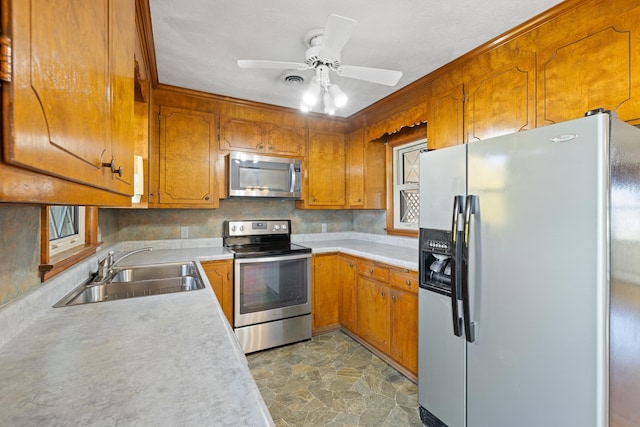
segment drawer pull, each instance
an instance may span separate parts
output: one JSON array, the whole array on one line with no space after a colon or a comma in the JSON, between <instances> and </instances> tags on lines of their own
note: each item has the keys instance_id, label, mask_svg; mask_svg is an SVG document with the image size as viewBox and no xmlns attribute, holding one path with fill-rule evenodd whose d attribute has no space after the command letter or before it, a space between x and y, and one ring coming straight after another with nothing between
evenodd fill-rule
<instances>
[{"instance_id":1,"label":"drawer pull","mask_svg":"<svg viewBox=\"0 0 640 427\"><path fill-rule=\"evenodd\" d=\"M369 272L371 274L373 274L373 269L370 269Z\"/></svg>"},{"instance_id":2,"label":"drawer pull","mask_svg":"<svg viewBox=\"0 0 640 427\"><path fill-rule=\"evenodd\" d=\"M410 280L406 280L406 282L405 282L407 286L410 286L411 285L411 281Z\"/></svg>"}]
</instances>

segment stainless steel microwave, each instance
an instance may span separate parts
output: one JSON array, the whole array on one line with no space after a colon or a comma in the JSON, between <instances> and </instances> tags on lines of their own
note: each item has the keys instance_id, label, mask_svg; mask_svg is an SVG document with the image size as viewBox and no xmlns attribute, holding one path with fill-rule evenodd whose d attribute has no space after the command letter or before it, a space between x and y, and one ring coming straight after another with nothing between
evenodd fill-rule
<instances>
[{"instance_id":1,"label":"stainless steel microwave","mask_svg":"<svg viewBox=\"0 0 640 427\"><path fill-rule=\"evenodd\" d=\"M229 157L229 197L266 197L299 199L301 195L302 161L295 158L285 158L257 155L240 152L230 152Z\"/></svg>"}]
</instances>

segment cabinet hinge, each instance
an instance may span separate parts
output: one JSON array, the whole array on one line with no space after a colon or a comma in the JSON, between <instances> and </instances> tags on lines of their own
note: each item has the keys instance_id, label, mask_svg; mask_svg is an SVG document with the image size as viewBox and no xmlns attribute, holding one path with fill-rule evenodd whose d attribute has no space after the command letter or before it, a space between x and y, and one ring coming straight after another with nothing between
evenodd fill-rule
<instances>
[{"instance_id":1,"label":"cabinet hinge","mask_svg":"<svg viewBox=\"0 0 640 427\"><path fill-rule=\"evenodd\" d=\"M12 41L8 36L4 35L0 35L0 81L11 82L12 80Z\"/></svg>"}]
</instances>

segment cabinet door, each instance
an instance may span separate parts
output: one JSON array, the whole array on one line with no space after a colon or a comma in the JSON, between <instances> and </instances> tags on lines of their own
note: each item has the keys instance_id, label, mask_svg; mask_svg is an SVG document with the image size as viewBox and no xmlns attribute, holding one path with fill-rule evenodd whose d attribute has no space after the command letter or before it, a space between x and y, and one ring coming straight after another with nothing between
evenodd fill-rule
<instances>
[{"instance_id":1,"label":"cabinet door","mask_svg":"<svg viewBox=\"0 0 640 427\"><path fill-rule=\"evenodd\" d=\"M266 149L265 144L266 140L265 135L264 124L257 122L238 119L222 116L220 120L220 149L228 151L242 151L249 152L264 153Z\"/></svg>"},{"instance_id":2,"label":"cabinet door","mask_svg":"<svg viewBox=\"0 0 640 427\"><path fill-rule=\"evenodd\" d=\"M311 130L309 137L308 174L308 182L307 203L312 206L345 206L346 181L345 158L345 139L343 134L331 133L324 131Z\"/></svg>"},{"instance_id":3,"label":"cabinet door","mask_svg":"<svg viewBox=\"0 0 640 427\"><path fill-rule=\"evenodd\" d=\"M128 195L132 195L133 131L133 49L135 25L134 0L97 0L80 4L76 1L14 0L5 2L3 32L12 40L12 82L2 84L4 104L12 110L3 114L5 133L9 137L4 142L4 160L10 164L79 183ZM113 158L116 167L122 166L123 177L115 179L110 169L103 168L102 163L110 163Z\"/></svg>"},{"instance_id":4,"label":"cabinet door","mask_svg":"<svg viewBox=\"0 0 640 427\"><path fill-rule=\"evenodd\" d=\"M232 277L233 267L233 261L229 260L221 261L206 261L201 263L212 288L225 315L230 324L233 325L233 281Z\"/></svg>"},{"instance_id":5,"label":"cabinet door","mask_svg":"<svg viewBox=\"0 0 640 427\"><path fill-rule=\"evenodd\" d=\"M359 275L358 279L357 302L357 318L359 335L368 342L385 353L389 354L390 344L390 320L389 287L382 283Z\"/></svg>"},{"instance_id":6,"label":"cabinet door","mask_svg":"<svg viewBox=\"0 0 640 427\"><path fill-rule=\"evenodd\" d=\"M339 317L339 321L341 326L357 334L357 283L357 275L356 260L350 256L340 255L340 272L341 294Z\"/></svg>"},{"instance_id":7,"label":"cabinet door","mask_svg":"<svg viewBox=\"0 0 640 427\"><path fill-rule=\"evenodd\" d=\"M579 118L587 111L597 108L602 108L616 111L620 119L628 121L640 118L640 81L636 77L640 70L640 29L637 24L640 20L640 9L633 10L605 23L599 23L600 27L590 28L586 34L582 30L567 34L567 29L572 32L573 22L559 23L555 26L565 30L548 42L538 53L538 126Z\"/></svg>"},{"instance_id":8,"label":"cabinet door","mask_svg":"<svg viewBox=\"0 0 640 427\"><path fill-rule=\"evenodd\" d=\"M364 207L365 179L364 175L365 167L364 136L364 129L360 128L350 133L347 137L347 197L348 207L360 208Z\"/></svg>"},{"instance_id":9,"label":"cabinet door","mask_svg":"<svg viewBox=\"0 0 640 427\"><path fill-rule=\"evenodd\" d=\"M325 328L336 327L339 323L339 312L341 292L340 279L339 256L335 253L331 254L322 254L313 256L313 296L312 301L313 329L314 331Z\"/></svg>"},{"instance_id":10,"label":"cabinet door","mask_svg":"<svg viewBox=\"0 0 640 427\"><path fill-rule=\"evenodd\" d=\"M464 122L465 130L465 142L477 141L526 129L535 128L535 54L531 54L490 73L465 84L466 97Z\"/></svg>"},{"instance_id":11,"label":"cabinet door","mask_svg":"<svg viewBox=\"0 0 640 427\"><path fill-rule=\"evenodd\" d=\"M285 127L273 125L269 125L267 133L266 153L278 155L299 157L303 157L305 153L306 139L306 129L302 128L297 128Z\"/></svg>"},{"instance_id":12,"label":"cabinet door","mask_svg":"<svg viewBox=\"0 0 640 427\"><path fill-rule=\"evenodd\" d=\"M431 98L430 105L427 112L427 118L428 122L427 127L428 138L427 145L430 149L437 149L462 144L464 140L463 135L463 112L464 98L462 85L457 85L447 91L435 95Z\"/></svg>"},{"instance_id":13,"label":"cabinet door","mask_svg":"<svg viewBox=\"0 0 640 427\"><path fill-rule=\"evenodd\" d=\"M160 110L159 157L159 179L158 202L161 207L215 207L219 204L215 191L214 159L215 155L215 118L212 114L162 106Z\"/></svg>"},{"instance_id":14,"label":"cabinet door","mask_svg":"<svg viewBox=\"0 0 640 427\"><path fill-rule=\"evenodd\" d=\"M417 374L418 340L418 296L415 292L410 292L397 289L391 289L391 336L390 355L398 362L414 374Z\"/></svg>"}]
</instances>

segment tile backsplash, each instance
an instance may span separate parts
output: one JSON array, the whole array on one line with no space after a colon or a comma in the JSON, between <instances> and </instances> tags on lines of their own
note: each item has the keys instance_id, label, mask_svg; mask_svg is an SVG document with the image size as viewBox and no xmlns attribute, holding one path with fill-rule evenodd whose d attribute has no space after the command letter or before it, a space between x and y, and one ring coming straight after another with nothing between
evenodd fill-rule
<instances>
[{"instance_id":1,"label":"tile backsplash","mask_svg":"<svg viewBox=\"0 0 640 427\"><path fill-rule=\"evenodd\" d=\"M327 232L338 232L353 231L365 233L383 234L386 220L385 211L315 210L296 210L293 201L264 199L233 199L222 200L218 209L99 209L99 231L105 246L122 241L180 239L181 227L188 227L189 239L205 239L222 237L222 222L227 219L291 219L293 234L322 233L322 224L327 224ZM40 206L0 204L0 241L2 257L0 264L0 307L40 286L38 267L40 260Z\"/></svg>"}]
</instances>

